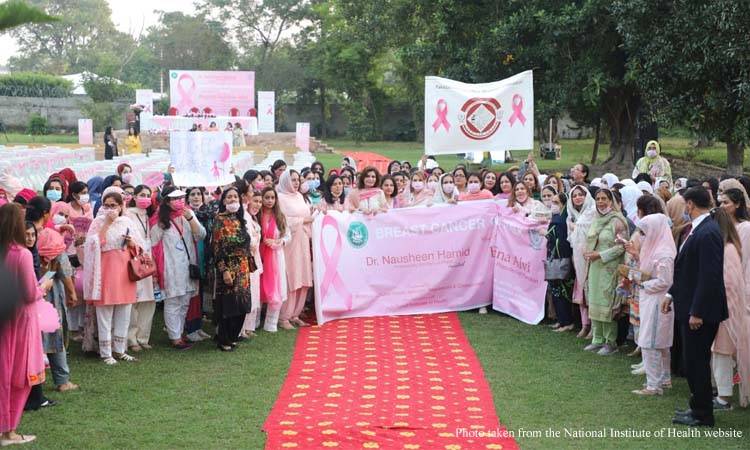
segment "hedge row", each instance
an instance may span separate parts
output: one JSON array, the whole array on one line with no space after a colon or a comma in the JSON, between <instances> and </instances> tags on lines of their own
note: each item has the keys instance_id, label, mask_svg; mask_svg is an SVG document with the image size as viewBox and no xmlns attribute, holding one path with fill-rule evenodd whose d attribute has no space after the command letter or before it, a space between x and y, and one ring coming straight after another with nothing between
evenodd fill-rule
<instances>
[{"instance_id":1,"label":"hedge row","mask_svg":"<svg viewBox=\"0 0 750 450\"><path fill-rule=\"evenodd\" d=\"M73 86L71 82L60 77L38 73L28 73L20 72L10 74L0 75L0 96L23 97L70 97Z\"/></svg>"}]
</instances>

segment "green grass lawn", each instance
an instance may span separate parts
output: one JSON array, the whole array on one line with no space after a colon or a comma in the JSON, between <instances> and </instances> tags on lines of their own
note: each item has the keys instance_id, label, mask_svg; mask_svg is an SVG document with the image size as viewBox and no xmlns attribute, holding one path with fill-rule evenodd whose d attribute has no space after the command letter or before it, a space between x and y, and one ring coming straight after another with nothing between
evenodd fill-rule
<instances>
[{"instance_id":1,"label":"green grass lawn","mask_svg":"<svg viewBox=\"0 0 750 450\"><path fill-rule=\"evenodd\" d=\"M38 135L36 136L28 134L12 132L8 132L7 134L0 133L0 145L36 144L74 144L78 143L78 134L56 134Z\"/></svg>"},{"instance_id":2,"label":"green grass lawn","mask_svg":"<svg viewBox=\"0 0 750 450\"><path fill-rule=\"evenodd\" d=\"M291 360L296 332L261 333L251 342L242 344L235 353L219 353L210 343L202 343L188 351L179 352L168 349L160 318L154 325L155 350L139 354L140 362L108 367L97 360L84 357L76 345L69 358L74 382L82 384L81 390L64 394L52 392L48 382L48 396L60 402L58 406L24 415L19 432L39 436L33 448L263 448L265 437L261 427L275 400ZM629 392L639 386L643 379L629 374L629 365L636 361L619 353L608 358L581 351L584 342L570 333L560 335L543 326L529 326L498 314L480 315L471 312L460 314L464 329L481 361L492 390L498 415L509 430L587 430L607 428L655 431L672 427L670 420L674 407L685 407L688 393L685 379L675 379L675 387L661 398L639 398ZM750 409L718 414L717 427L743 431L743 439L674 438L670 439L624 439L518 438L521 448L560 448L583 449L621 448L697 449L702 448L746 448L750 431Z\"/></svg>"}]
</instances>

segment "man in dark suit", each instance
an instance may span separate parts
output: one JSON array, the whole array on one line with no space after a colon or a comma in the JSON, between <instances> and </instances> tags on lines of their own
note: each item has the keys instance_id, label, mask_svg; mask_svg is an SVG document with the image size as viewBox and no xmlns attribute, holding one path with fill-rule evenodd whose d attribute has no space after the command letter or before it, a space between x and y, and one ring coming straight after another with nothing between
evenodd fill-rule
<instances>
[{"instance_id":1,"label":"man in dark suit","mask_svg":"<svg viewBox=\"0 0 750 450\"><path fill-rule=\"evenodd\" d=\"M686 203L685 210L691 219L692 229L680 247L675 263L674 282L662 306L665 311L670 308L670 302L674 302L676 320L680 329L685 369L691 393L690 408L685 411L677 411L672 423L693 426L713 426L714 422L710 364L712 344L716 335L720 322L728 318L728 313L723 275L724 241L718 225L710 213L711 195L704 187L692 187L682 194Z\"/></svg>"}]
</instances>

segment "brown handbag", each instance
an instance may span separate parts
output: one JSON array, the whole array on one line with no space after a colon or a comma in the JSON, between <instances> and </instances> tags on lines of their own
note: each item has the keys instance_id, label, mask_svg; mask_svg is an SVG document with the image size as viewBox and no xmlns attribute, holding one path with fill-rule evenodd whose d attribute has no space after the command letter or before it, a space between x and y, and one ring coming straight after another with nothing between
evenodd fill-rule
<instances>
[{"instance_id":1,"label":"brown handbag","mask_svg":"<svg viewBox=\"0 0 750 450\"><path fill-rule=\"evenodd\" d=\"M138 281L154 275L156 272L156 267L152 258L147 254L140 250L135 254L131 253L132 257L129 261L128 266L128 273L130 281Z\"/></svg>"}]
</instances>

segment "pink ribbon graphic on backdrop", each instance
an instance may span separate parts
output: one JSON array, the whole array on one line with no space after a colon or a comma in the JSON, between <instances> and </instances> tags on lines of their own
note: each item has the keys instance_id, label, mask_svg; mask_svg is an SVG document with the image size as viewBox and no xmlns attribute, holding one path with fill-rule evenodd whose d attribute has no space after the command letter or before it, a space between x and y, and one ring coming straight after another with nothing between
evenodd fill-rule
<instances>
[{"instance_id":1,"label":"pink ribbon graphic on backdrop","mask_svg":"<svg viewBox=\"0 0 750 450\"><path fill-rule=\"evenodd\" d=\"M273 113L272 109L272 105L269 104L266 112L267 115L272 115Z\"/></svg>"},{"instance_id":2,"label":"pink ribbon graphic on backdrop","mask_svg":"<svg viewBox=\"0 0 750 450\"><path fill-rule=\"evenodd\" d=\"M321 248L323 263L325 267L324 277L321 286L321 296L324 301L331 285L343 296L347 311L351 311L353 300L351 293L347 289L337 269L337 266L341 256L342 250L342 239L337 220L330 215L325 215L322 222L320 248ZM329 255L324 244L323 237L323 230L328 226L334 228L336 232L336 240L334 246L333 252Z\"/></svg>"},{"instance_id":3,"label":"pink ribbon graphic on backdrop","mask_svg":"<svg viewBox=\"0 0 750 450\"><path fill-rule=\"evenodd\" d=\"M196 89L196 84L193 78L188 73L182 73L178 79L177 84L177 89L180 99L179 103L176 105L179 114L187 114L194 105L194 101L192 96ZM183 80L189 80L191 84L189 90L184 89L182 83Z\"/></svg>"},{"instance_id":4,"label":"pink ribbon graphic on backdrop","mask_svg":"<svg viewBox=\"0 0 750 450\"><path fill-rule=\"evenodd\" d=\"M440 99L437 104L436 109L437 117L432 126L435 133L439 129L441 125L445 128L446 132L449 132L450 124L447 119L447 114L448 110L446 101L444 99Z\"/></svg>"},{"instance_id":5,"label":"pink ribbon graphic on backdrop","mask_svg":"<svg viewBox=\"0 0 750 450\"><path fill-rule=\"evenodd\" d=\"M524 126L527 118L523 115L522 110L524 105L523 98L518 94L514 94L512 101L512 105L513 113L509 120L511 126L512 128L517 118Z\"/></svg>"}]
</instances>

